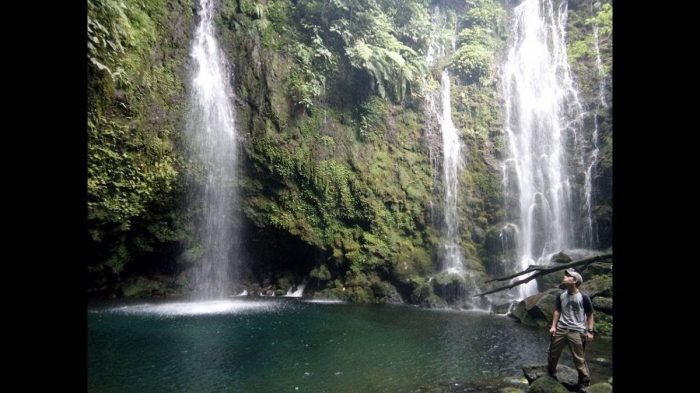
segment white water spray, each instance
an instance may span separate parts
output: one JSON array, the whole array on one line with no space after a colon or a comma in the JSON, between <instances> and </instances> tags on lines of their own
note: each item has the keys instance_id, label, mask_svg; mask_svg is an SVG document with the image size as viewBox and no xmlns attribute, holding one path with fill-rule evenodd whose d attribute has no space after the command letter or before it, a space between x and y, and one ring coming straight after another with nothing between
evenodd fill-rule
<instances>
[{"instance_id":1,"label":"white water spray","mask_svg":"<svg viewBox=\"0 0 700 393\"><path fill-rule=\"evenodd\" d=\"M302 283L296 287L296 290L294 290L294 286L290 287L285 295L287 297L294 297L298 298L303 296L303 294L305 287L305 283Z\"/></svg>"}]
</instances>

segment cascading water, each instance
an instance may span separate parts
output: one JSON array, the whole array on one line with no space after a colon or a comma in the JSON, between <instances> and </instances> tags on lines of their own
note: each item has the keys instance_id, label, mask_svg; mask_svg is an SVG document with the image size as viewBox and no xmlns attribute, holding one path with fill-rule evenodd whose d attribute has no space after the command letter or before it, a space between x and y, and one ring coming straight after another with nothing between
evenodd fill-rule
<instances>
[{"instance_id":1,"label":"cascading water","mask_svg":"<svg viewBox=\"0 0 700 393\"><path fill-rule=\"evenodd\" d=\"M598 26L594 23L592 26L592 30L594 39L593 42L595 50L596 56L596 68L598 72L599 82L599 92L598 96L599 100L599 104L604 108L608 107L605 94L606 88L606 75L604 70L600 53L600 48L599 43L600 39Z\"/></svg>"},{"instance_id":2,"label":"cascading water","mask_svg":"<svg viewBox=\"0 0 700 393\"><path fill-rule=\"evenodd\" d=\"M229 81L229 67L216 41L213 21L214 9L213 0L199 0L197 13L200 19L197 27L191 52L195 68L191 82L190 111L186 132L190 148L190 159L199 170L194 176L193 183L199 185L192 193L192 208L202 210L197 220L197 234L203 250L196 269L195 284L196 295L201 298L220 298L228 295L231 276L236 274L236 268L238 236L232 206L236 205L237 155L237 133L232 102L233 94Z\"/></svg>"},{"instance_id":3,"label":"cascading water","mask_svg":"<svg viewBox=\"0 0 700 393\"><path fill-rule=\"evenodd\" d=\"M426 129L425 139L427 143L429 151L429 159L434 173L437 173L439 166L438 157L438 153L441 147L441 140L435 131L439 126L436 122L438 119L438 104L439 96L432 84L433 78L427 77L423 77L423 88L427 93L425 107L426 115L425 131ZM429 39L429 43L426 54L426 64L430 67L434 67L437 59L444 56L444 46L439 43L439 32L443 29L444 19L440 14L439 7L435 6L431 19L433 28ZM435 204L431 202L431 216L435 216Z\"/></svg>"},{"instance_id":4,"label":"cascading water","mask_svg":"<svg viewBox=\"0 0 700 393\"><path fill-rule=\"evenodd\" d=\"M596 111L593 115L594 130L592 139L593 149L591 153L591 159L585 174L585 187L587 218L587 229L590 241L588 246L592 248L599 244L597 233L593 228L592 211L592 182L593 172L599 155L598 138L599 131L598 124L599 120ZM605 94L606 88L606 75L604 70L600 53L598 26L594 23L592 26L593 38L593 42L596 55L596 68L598 72L599 85L597 105L597 109L608 107ZM594 4L591 4L591 13L593 13Z\"/></svg>"},{"instance_id":5,"label":"cascading water","mask_svg":"<svg viewBox=\"0 0 700 393\"><path fill-rule=\"evenodd\" d=\"M596 233L594 233L592 215L592 181L593 171L598 158L599 150L597 143L598 135L598 119L596 114L594 114L594 130L592 138L594 147L591 156L591 160L585 172L584 191L586 197L585 204L587 215L586 225L584 235L584 239L588 240L586 246L590 248L595 247L598 242Z\"/></svg>"},{"instance_id":6,"label":"cascading water","mask_svg":"<svg viewBox=\"0 0 700 393\"><path fill-rule=\"evenodd\" d=\"M462 148L460 138L452 120L450 82L448 69L442 69L439 93L433 92L427 95L427 108L429 121L436 117L440 131L442 156L442 181L444 192L442 222L444 229L445 241L443 245L444 250L441 263L443 271L463 276L465 272L462 253L459 243L459 217L457 211L459 192L459 174L463 168ZM426 55L426 63L431 67L435 65L437 60L445 57L445 47L440 41L445 21L438 7L435 7L432 16L433 29ZM432 136L432 128L436 125L431 122L428 126L431 142L439 142ZM433 152L433 143L431 143L431 161L435 156ZM454 39L451 43L454 50Z\"/></svg>"},{"instance_id":7,"label":"cascading water","mask_svg":"<svg viewBox=\"0 0 700 393\"><path fill-rule=\"evenodd\" d=\"M424 81L425 89L430 92L426 96L426 106L427 118L426 125L431 161L434 169L441 169L441 182L443 198L440 211L441 215L439 224L442 228L443 238L440 263L443 272L459 276L459 288L453 287L454 293L447 295L460 306L481 308L474 304L468 294L479 289L474 279L475 273L465 267L464 258L460 242L460 223L458 211L460 188L459 178L464 166L464 155L466 150L463 148L459 133L452 121L450 78L449 72L446 68L441 70L439 89L433 89L428 80ZM440 10L436 6L431 18L433 26L426 55L426 62L429 67L434 67L447 56L446 47L455 51L456 41L453 33L449 42L445 38L445 18L440 14ZM436 152L442 152L442 161L438 162ZM439 129L440 136L433 133L433 129ZM431 203L431 212L435 215L434 205Z\"/></svg>"},{"instance_id":8,"label":"cascading water","mask_svg":"<svg viewBox=\"0 0 700 393\"><path fill-rule=\"evenodd\" d=\"M442 266L444 271L461 275L465 273L461 248L459 244L459 217L457 211L459 192L459 175L464 166L462 155L463 151L458 133L452 121L449 72L445 68L441 76L441 98L442 112L438 116L441 131L443 148L443 166L444 204L443 218L446 231L446 237L444 245L444 253Z\"/></svg>"},{"instance_id":9,"label":"cascading water","mask_svg":"<svg viewBox=\"0 0 700 393\"><path fill-rule=\"evenodd\" d=\"M294 297L299 298L303 296L303 294L306 284L305 282L301 282L303 283L297 286L292 286L290 287L285 295L287 297Z\"/></svg>"},{"instance_id":10,"label":"cascading water","mask_svg":"<svg viewBox=\"0 0 700 393\"><path fill-rule=\"evenodd\" d=\"M575 206L573 195L572 179L578 174L586 176L587 168L584 158L585 144L580 134L584 112L572 79L567 59L565 33L567 6L565 1L556 10L551 0L525 0L515 8L511 37L506 60L502 68L503 94L505 98L505 129L510 157L504 161L504 189L509 221L517 221L519 230L514 231L518 263L509 270L525 270L529 264L542 263L552 253L577 246L591 244L580 238L590 235L574 236L576 213L585 206ZM520 299L537 292L537 284L534 280L518 287ZM590 202L590 187L583 187L584 200ZM568 143L574 146L567 151Z\"/></svg>"}]
</instances>

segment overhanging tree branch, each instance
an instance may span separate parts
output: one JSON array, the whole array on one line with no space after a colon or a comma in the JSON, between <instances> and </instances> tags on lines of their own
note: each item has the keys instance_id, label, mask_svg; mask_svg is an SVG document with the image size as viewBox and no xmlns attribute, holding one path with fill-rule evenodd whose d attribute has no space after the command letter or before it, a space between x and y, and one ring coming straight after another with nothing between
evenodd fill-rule
<instances>
[{"instance_id":1,"label":"overhanging tree branch","mask_svg":"<svg viewBox=\"0 0 700 393\"><path fill-rule=\"evenodd\" d=\"M534 272L538 272L526 278L514 282L508 285L475 295L472 297L482 296L496 292L512 288L535 279L537 277L573 267L586 266L595 262L602 261L612 263L612 258L613 254L609 253L579 260L564 264L559 264L555 266L551 266L531 265L526 269L518 273L508 276L493 279L485 282L502 281L511 279L515 277ZM609 259L611 261L604 261Z\"/></svg>"}]
</instances>

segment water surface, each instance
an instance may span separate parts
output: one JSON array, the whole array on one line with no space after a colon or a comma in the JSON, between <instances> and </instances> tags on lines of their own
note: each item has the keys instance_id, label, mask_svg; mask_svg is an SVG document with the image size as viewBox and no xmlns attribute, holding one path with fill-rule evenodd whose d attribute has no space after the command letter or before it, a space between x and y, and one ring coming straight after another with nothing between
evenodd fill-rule
<instances>
[{"instance_id":1,"label":"water surface","mask_svg":"<svg viewBox=\"0 0 700 393\"><path fill-rule=\"evenodd\" d=\"M263 299L258 301L236 300L196 303L177 302L100 304L91 306L88 315L88 387L91 392L396 392L418 391L428 386L451 386L521 377L520 365L546 362L547 334L541 329L525 327L506 317L472 312L424 310L409 306L367 305L304 302L297 299ZM607 372L592 365L595 383ZM564 355L561 362L570 365L571 361Z\"/></svg>"}]
</instances>

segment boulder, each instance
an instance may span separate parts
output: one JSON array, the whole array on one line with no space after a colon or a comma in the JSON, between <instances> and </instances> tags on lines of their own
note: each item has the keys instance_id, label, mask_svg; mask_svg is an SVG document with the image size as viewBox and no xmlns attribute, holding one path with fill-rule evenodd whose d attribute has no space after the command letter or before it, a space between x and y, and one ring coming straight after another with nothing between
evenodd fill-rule
<instances>
[{"instance_id":1,"label":"boulder","mask_svg":"<svg viewBox=\"0 0 700 393\"><path fill-rule=\"evenodd\" d=\"M434 276L430 282L434 293L435 294L446 301L450 305L461 305L467 294L473 292L464 278L457 274L445 272L441 272Z\"/></svg>"},{"instance_id":2,"label":"boulder","mask_svg":"<svg viewBox=\"0 0 700 393\"><path fill-rule=\"evenodd\" d=\"M387 282L381 281L377 282L373 282L371 286L372 291L373 291L378 302L385 303L402 304L403 300L401 296L395 286Z\"/></svg>"},{"instance_id":3,"label":"boulder","mask_svg":"<svg viewBox=\"0 0 700 393\"><path fill-rule=\"evenodd\" d=\"M557 273L548 274L540 276L535 279L537 283L538 287L540 291L545 291L549 289L555 288L559 288L561 283L563 279L563 272L555 272Z\"/></svg>"},{"instance_id":4,"label":"boulder","mask_svg":"<svg viewBox=\"0 0 700 393\"><path fill-rule=\"evenodd\" d=\"M605 262L596 262L589 265L584 268L581 272L584 280L588 279L593 276L600 275L607 275L612 274L613 268L613 264Z\"/></svg>"},{"instance_id":5,"label":"boulder","mask_svg":"<svg viewBox=\"0 0 700 393\"><path fill-rule=\"evenodd\" d=\"M569 390L575 390L578 384L578 374L576 370L570 367L558 363L557 368L557 383L562 385ZM534 381L544 378L552 378L548 376L547 369L547 365L526 365L522 367L523 374L531 385L532 385Z\"/></svg>"},{"instance_id":6,"label":"boulder","mask_svg":"<svg viewBox=\"0 0 700 393\"><path fill-rule=\"evenodd\" d=\"M554 308L555 297L561 292L559 289L552 289L545 292L539 293L522 300L512 311L513 316L525 325L539 327L545 327L551 322Z\"/></svg>"},{"instance_id":7,"label":"boulder","mask_svg":"<svg viewBox=\"0 0 700 393\"><path fill-rule=\"evenodd\" d=\"M125 282L121 288L121 291L124 297L131 298L136 298L149 297L163 293L165 289L164 283L143 277L132 277Z\"/></svg>"},{"instance_id":8,"label":"boulder","mask_svg":"<svg viewBox=\"0 0 700 393\"><path fill-rule=\"evenodd\" d=\"M529 393L569 393L569 390L562 385L553 378L548 376L543 376L535 381L529 388L527 391Z\"/></svg>"},{"instance_id":9,"label":"boulder","mask_svg":"<svg viewBox=\"0 0 700 393\"><path fill-rule=\"evenodd\" d=\"M595 296L612 297L613 295L613 290L612 277L610 276L603 275L599 276L595 276L589 280L585 280L579 289L588 294L592 298L597 297Z\"/></svg>"},{"instance_id":10,"label":"boulder","mask_svg":"<svg viewBox=\"0 0 700 393\"><path fill-rule=\"evenodd\" d=\"M602 383L597 383L590 386L587 391L589 393L612 393L613 391L613 386L609 384L604 382Z\"/></svg>"},{"instance_id":11,"label":"boulder","mask_svg":"<svg viewBox=\"0 0 700 393\"><path fill-rule=\"evenodd\" d=\"M506 314L510 311L512 303L510 302L505 302L507 303L497 304L493 304L491 308L491 311L496 314Z\"/></svg>"},{"instance_id":12,"label":"boulder","mask_svg":"<svg viewBox=\"0 0 700 393\"><path fill-rule=\"evenodd\" d=\"M610 297L597 296L592 299L592 303L594 308L594 310L603 312L608 314L612 314L613 310L613 299Z\"/></svg>"},{"instance_id":13,"label":"boulder","mask_svg":"<svg viewBox=\"0 0 700 393\"><path fill-rule=\"evenodd\" d=\"M550 261L554 263L568 263L572 261L572 258L566 254L562 251L551 257Z\"/></svg>"}]
</instances>

